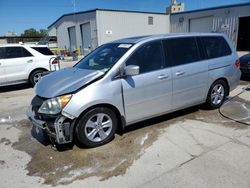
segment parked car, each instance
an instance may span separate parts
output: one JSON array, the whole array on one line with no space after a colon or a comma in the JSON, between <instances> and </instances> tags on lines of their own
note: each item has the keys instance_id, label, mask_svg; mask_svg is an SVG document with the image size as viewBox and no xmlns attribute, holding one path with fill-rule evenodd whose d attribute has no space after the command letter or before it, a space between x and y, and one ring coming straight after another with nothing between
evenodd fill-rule
<instances>
[{"instance_id":1,"label":"parked car","mask_svg":"<svg viewBox=\"0 0 250 188\"><path fill-rule=\"evenodd\" d=\"M54 71L59 69L59 61L56 57L46 46L42 45L38 45L16 44L8 44L6 45L0 45L0 86L16 84L28 82L34 86L38 81L42 75L45 71Z\"/></svg>"},{"instance_id":2,"label":"parked car","mask_svg":"<svg viewBox=\"0 0 250 188\"><path fill-rule=\"evenodd\" d=\"M245 55L244 54L241 58L240 56L240 69L242 73L242 76L250 76L250 53Z\"/></svg>"},{"instance_id":3,"label":"parked car","mask_svg":"<svg viewBox=\"0 0 250 188\"><path fill-rule=\"evenodd\" d=\"M35 88L36 94L27 113L37 130L42 129L58 144L64 144L72 141L74 136L83 145L89 147L95 147L109 142L114 136L118 128L123 128L137 122L192 106L203 103L212 108L219 108L231 90L235 89L240 79L240 73L238 56L225 35L221 34L172 34L168 35L146 36L123 39L102 45L87 56L72 68L58 71L42 78Z\"/></svg>"}]
</instances>

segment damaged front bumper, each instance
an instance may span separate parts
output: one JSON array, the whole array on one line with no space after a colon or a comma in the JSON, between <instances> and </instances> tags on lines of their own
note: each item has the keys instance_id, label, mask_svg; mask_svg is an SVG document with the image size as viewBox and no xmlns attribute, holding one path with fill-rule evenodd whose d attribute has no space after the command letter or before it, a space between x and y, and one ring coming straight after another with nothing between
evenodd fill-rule
<instances>
[{"instance_id":1,"label":"damaged front bumper","mask_svg":"<svg viewBox=\"0 0 250 188\"><path fill-rule=\"evenodd\" d=\"M36 115L31 105L28 109L27 111L27 115L30 121L32 122L33 126L35 126L41 129L46 132L46 133L49 137L54 138L54 139L57 144L64 144L72 142L73 138L73 133L74 121L68 121L70 120L66 117L62 115L58 115L53 121L47 121L43 120Z\"/></svg>"}]
</instances>

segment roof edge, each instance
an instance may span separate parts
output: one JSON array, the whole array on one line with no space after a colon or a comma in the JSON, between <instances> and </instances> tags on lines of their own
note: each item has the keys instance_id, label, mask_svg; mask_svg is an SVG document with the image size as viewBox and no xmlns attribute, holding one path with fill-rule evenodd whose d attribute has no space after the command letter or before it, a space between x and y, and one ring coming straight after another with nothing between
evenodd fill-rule
<instances>
[{"instance_id":1,"label":"roof edge","mask_svg":"<svg viewBox=\"0 0 250 188\"><path fill-rule=\"evenodd\" d=\"M249 6L250 4L250 3L239 3L241 4L237 4L227 5L214 7L206 8L199 9L187 11L175 13L170 14L172 15L179 15L188 13L199 12L211 10L226 8L229 8L243 6Z\"/></svg>"},{"instance_id":2,"label":"roof edge","mask_svg":"<svg viewBox=\"0 0 250 188\"><path fill-rule=\"evenodd\" d=\"M73 13L70 13L64 14L61 16L55 21L47 27L48 29L58 22L61 19L66 16L70 16L75 15L88 13L98 11L103 11L116 12L120 12L135 13L151 14L163 15L167 15L166 13L160 12L153 12L141 11L125 10L119 10L111 9L107 9L95 8L97 9L92 9L84 11L77 12Z\"/></svg>"}]
</instances>

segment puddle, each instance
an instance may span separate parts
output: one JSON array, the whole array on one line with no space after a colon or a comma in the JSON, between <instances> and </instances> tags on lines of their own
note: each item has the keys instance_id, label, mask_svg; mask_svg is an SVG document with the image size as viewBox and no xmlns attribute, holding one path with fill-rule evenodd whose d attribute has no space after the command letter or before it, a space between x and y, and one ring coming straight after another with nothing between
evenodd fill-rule
<instances>
[{"instance_id":1,"label":"puddle","mask_svg":"<svg viewBox=\"0 0 250 188\"><path fill-rule=\"evenodd\" d=\"M227 102L222 106L220 110L222 114L223 115L228 118L232 120L243 124L250 125L250 106L249 101L246 101L238 97L236 97L231 100Z\"/></svg>"},{"instance_id":2,"label":"puddle","mask_svg":"<svg viewBox=\"0 0 250 188\"><path fill-rule=\"evenodd\" d=\"M153 144L157 140L158 136L163 130L163 124L157 124L126 133L122 136L116 135L115 139L106 145L97 148L89 149L81 149L74 145L73 149L61 152L53 150L49 145L43 145L30 135L31 125L28 120L26 121L22 121L18 127L22 132L18 142L13 144L13 148L26 152L31 156L31 160L28 164L26 168L29 172L28 175L33 176L38 176L44 178L45 184L49 184L53 186L60 184L68 184L77 179L84 179L93 176L97 176L102 181L111 177L125 174L127 169L132 165L134 161L142 156L147 148ZM164 126L166 128L166 122Z\"/></svg>"}]
</instances>

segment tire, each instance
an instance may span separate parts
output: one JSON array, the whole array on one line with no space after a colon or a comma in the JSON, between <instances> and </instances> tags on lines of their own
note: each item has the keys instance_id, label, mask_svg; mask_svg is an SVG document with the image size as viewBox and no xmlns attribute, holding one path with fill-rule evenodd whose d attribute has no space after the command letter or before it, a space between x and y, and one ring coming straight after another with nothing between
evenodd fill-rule
<instances>
[{"instance_id":1,"label":"tire","mask_svg":"<svg viewBox=\"0 0 250 188\"><path fill-rule=\"evenodd\" d=\"M226 82L222 80L216 80L211 86L209 90L206 102L206 106L211 109L219 108L223 103L225 99L228 92L228 88Z\"/></svg>"},{"instance_id":2,"label":"tire","mask_svg":"<svg viewBox=\"0 0 250 188\"><path fill-rule=\"evenodd\" d=\"M41 79L43 71L44 72L46 71L39 69L41 70L37 70L33 72L32 72L29 78L29 81L32 86L36 86L34 85Z\"/></svg>"},{"instance_id":3,"label":"tire","mask_svg":"<svg viewBox=\"0 0 250 188\"><path fill-rule=\"evenodd\" d=\"M117 119L116 115L113 111L108 108L102 107L98 107L89 111L80 118L76 126L75 132L77 137L78 142L83 146L91 148L103 145L111 141L114 137L117 127Z\"/></svg>"}]
</instances>

